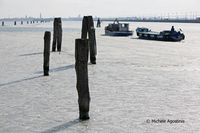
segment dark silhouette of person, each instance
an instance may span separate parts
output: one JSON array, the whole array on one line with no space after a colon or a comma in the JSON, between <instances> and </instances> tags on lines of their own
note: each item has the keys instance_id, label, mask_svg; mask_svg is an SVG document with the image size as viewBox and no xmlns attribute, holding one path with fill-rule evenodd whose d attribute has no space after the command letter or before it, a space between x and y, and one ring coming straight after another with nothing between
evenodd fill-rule
<instances>
[{"instance_id":1,"label":"dark silhouette of person","mask_svg":"<svg viewBox=\"0 0 200 133\"><path fill-rule=\"evenodd\" d=\"M174 26L171 27L171 32L174 32L175 30Z\"/></svg>"},{"instance_id":2,"label":"dark silhouette of person","mask_svg":"<svg viewBox=\"0 0 200 133\"><path fill-rule=\"evenodd\" d=\"M101 23L100 18L98 18L97 23L97 27L101 27Z\"/></svg>"},{"instance_id":3,"label":"dark silhouette of person","mask_svg":"<svg viewBox=\"0 0 200 133\"><path fill-rule=\"evenodd\" d=\"M114 20L114 24L115 23L119 24L119 22L117 18Z\"/></svg>"}]
</instances>

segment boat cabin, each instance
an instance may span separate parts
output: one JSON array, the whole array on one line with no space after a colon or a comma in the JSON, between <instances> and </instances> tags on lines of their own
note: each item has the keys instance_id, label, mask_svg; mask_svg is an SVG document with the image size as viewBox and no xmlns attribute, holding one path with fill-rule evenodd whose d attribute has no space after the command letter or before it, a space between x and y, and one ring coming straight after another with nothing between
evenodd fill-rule
<instances>
[{"instance_id":1,"label":"boat cabin","mask_svg":"<svg viewBox=\"0 0 200 133\"><path fill-rule=\"evenodd\" d=\"M113 31L129 31L129 24L125 23L116 23L118 24L114 23L113 24L109 24L106 28L106 30Z\"/></svg>"},{"instance_id":2,"label":"boat cabin","mask_svg":"<svg viewBox=\"0 0 200 133\"><path fill-rule=\"evenodd\" d=\"M105 34L111 36L130 36L134 33L131 31L129 31L129 24L127 23L118 23L120 22L116 19L113 23L109 24L107 24L109 25L105 27Z\"/></svg>"}]
</instances>

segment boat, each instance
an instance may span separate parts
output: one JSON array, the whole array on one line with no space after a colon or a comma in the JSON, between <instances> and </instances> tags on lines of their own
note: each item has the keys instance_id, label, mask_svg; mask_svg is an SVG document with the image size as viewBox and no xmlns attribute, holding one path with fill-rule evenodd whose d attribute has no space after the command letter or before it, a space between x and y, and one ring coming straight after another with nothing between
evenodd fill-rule
<instances>
[{"instance_id":1,"label":"boat","mask_svg":"<svg viewBox=\"0 0 200 133\"><path fill-rule=\"evenodd\" d=\"M105 27L105 35L112 36L129 36L133 35L133 31L130 31L129 28L129 24L127 23L118 23L120 22L116 19L113 23L108 25L108 26Z\"/></svg>"},{"instance_id":2,"label":"boat","mask_svg":"<svg viewBox=\"0 0 200 133\"><path fill-rule=\"evenodd\" d=\"M140 27L136 29L137 37L138 35L139 39L155 40L164 41L170 41L175 42L180 41L185 39L185 35L183 34L181 28L179 31L175 31L173 25L171 30L166 30L159 32L151 31L150 29L142 27L141 29Z\"/></svg>"}]
</instances>

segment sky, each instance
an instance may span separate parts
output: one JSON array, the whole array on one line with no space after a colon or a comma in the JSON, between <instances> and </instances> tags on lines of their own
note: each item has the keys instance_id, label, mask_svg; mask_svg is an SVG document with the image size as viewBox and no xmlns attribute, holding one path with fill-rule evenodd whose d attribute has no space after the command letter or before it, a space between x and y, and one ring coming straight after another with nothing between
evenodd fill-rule
<instances>
[{"instance_id":1,"label":"sky","mask_svg":"<svg viewBox=\"0 0 200 133\"><path fill-rule=\"evenodd\" d=\"M59 16L64 17L72 17L80 15L82 16L87 15L91 15L101 17L117 17L122 16L120 17L133 16L159 16L164 15L162 16L171 15L189 15L200 14L200 10L199 6L200 4L200 0L0 0L0 18L9 17L21 17L28 16L39 17L41 12L43 17L55 17Z\"/></svg>"}]
</instances>

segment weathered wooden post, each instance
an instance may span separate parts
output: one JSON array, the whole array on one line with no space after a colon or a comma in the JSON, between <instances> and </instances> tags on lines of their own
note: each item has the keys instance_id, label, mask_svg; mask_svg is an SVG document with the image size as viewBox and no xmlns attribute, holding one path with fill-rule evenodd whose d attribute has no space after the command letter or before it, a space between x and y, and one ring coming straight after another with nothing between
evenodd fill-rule
<instances>
[{"instance_id":1,"label":"weathered wooden post","mask_svg":"<svg viewBox=\"0 0 200 133\"><path fill-rule=\"evenodd\" d=\"M89 29L88 32L89 36L89 40L90 52L90 61L92 64L96 64L96 56L97 54L96 41L95 31L93 17L92 16L88 16L88 21L89 27L88 25Z\"/></svg>"},{"instance_id":2,"label":"weathered wooden post","mask_svg":"<svg viewBox=\"0 0 200 133\"><path fill-rule=\"evenodd\" d=\"M89 52L88 45L88 40L86 39L76 39L75 42L75 61L76 59L75 66L77 78L77 83L76 85L78 93L79 112L79 119L84 120L90 119L89 118L89 113L90 97L88 81L88 50Z\"/></svg>"},{"instance_id":3,"label":"weathered wooden post","mask_svg":"<svg viewBox=\"0 0 200 133\"><path fill-rule=\"evenodd\" d=\"M89 31L89 39L90 53L90 61L92 64L96 64L96 57L97 53L96 42L95 29L93 28L92 27Z\"/></svg>"},{"instance_id":4,"label":"weathered wooden post","mask_svg":"<svg viewBox=\"0 0 200 133\"><path fill-rule=\"evenodd\" d=\"M62 38L62 23L61 18L59 18L57 19L58 23L58 38L57 49L60 53L61 52ZM45 20L45 22L46 22L46 21Z\"/></svg>"},{"instance_id":5,"label":"weathered wooden post","mask_svg":"<svg viewBox=\"0 0 200 133\"><path fill-rule=\"evenodd\" d=\"M84 16L82 23L82 32L81 37L82 39L86 39L88 35L89 40L90 54L90 61L92 64L96 64L96 59L97 51L96 40L95 31L94 24L92 16Z\"/></svg>"},{"instance_id":6,"label":"weathered wooden post","mask_svg":"<svg viewBox=\"0 0 200 133\"><path fill-rule=\"evenodd\" d=\"M16 25L16 21L14 21L14 25Z\"/></svg>"},{"instance_id":7,"label":"weathered wooden post","mask_svg":"<svg viewBox=\"0 0 200 133\"><path fill-rule=\"evenodd\" d=\"M48 76L49 74L49 64L50 50L50 44L51 36L51 32L47 31L46 31L44 35L44 53L43 54L44 58L44 62L43 66L44 76Z\"/></svg>"},{"instance_id":8,"label":"weathered wooden post","mask_svg":"<svg viewBox=\"0 0 200 133\"><path fill-rule=\"evenodd\" d=\"M2 21L2 26L4 26L4 21Z\"/></svg>"},{"instance_id":9,"label":"weathered wooden post","mask_svg":"<svg viewBox=\"0 0 200 133\"><path fill-rule=\"evenodd\" d=\"M53 27L53 38L52 51L55 52L56 50L57 34L58 34L57 31L58 33L57 28L57 18L54 18Z\"/></svg>"},{"instance_id":10,"label":"weathered wooden post","mask_svg":"<svg viewBox=\"0 0 200 133\"><path fill-rule=\"evenodd\" d=\"M56 51L56 47L57 47L57 51L61 52L62 38L62 23L61 18L55 18L54 21L54 25L53 40L52 51Z\"/></svg>"},{"instance_id":11,"label":"weathered wooden post","mask_svg":"<svg viewBox=\"0 0 200 133\"><path fill-rule=\"evenodd\" d=\"M81 38L83 39L87 39L88 33L88 27L89 29L88 25L89 27L88 22L88 17L86 16L84 16L82 22L82 27Z\"/></svg>"}]
</instances>

